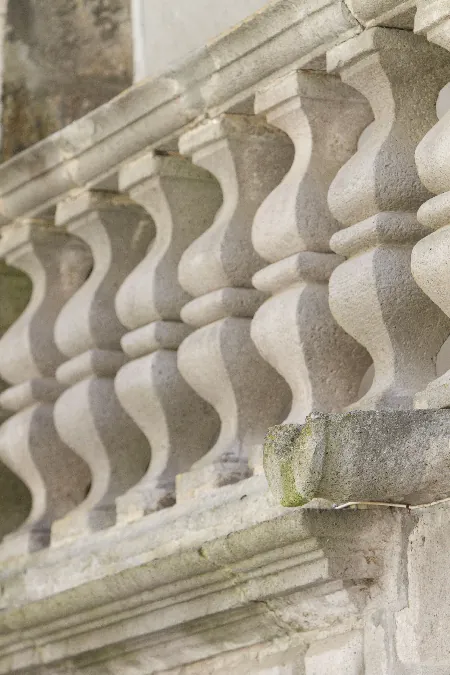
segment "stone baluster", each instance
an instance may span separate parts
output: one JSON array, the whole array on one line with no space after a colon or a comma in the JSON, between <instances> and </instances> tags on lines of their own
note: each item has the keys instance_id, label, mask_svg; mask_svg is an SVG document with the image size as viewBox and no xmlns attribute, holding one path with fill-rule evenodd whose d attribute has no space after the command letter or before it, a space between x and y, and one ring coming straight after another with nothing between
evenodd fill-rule
<instances>
[{"instance_id":1,"label":"stone baluster","mask_svg":"<svg viewBox=\"0 0 450 675\"><path fill-rule=\"evenodd\" d=\"M10 416L0 428L0 459L28 487L29 493L16 481L9 484L2 480L2 510L0 531L2 535L8 533L1 548L2 557L28 552L49 544L51 521L63 516L83 500L90 478L88 466L58 437L53 420L53 405L63 388L55 379L56 368L65 359L52 338L55 321L61 308L88 276L92 264L89 252L83 243L43 221L24 220L2 230L0 255L7 263L28 275L32 283L32 295L24 311L0 339L0 374L11 386L0 394L0 405Z\"/></svg>"},{"instance_id":2,"label":"stone baluster","mask_svg":"<svg viewBox=\"0 0 450 675\"><path fill-rule=\"evenodd\" d=\"M120 369L115 380L116 393L124 408L143 431L150 442L151 458L149 469L140 483L117 501L121 517L132 518L173 503L175 496L175 475L189 470L194 461L203 456L211 446L217 435L219 420L213 408L197 395L180 375L177 365L177 348L192 329L180 321L180 310L191 298L178 282L178 263L183 252L210 224L221 203L221 193L217 183L208 172L195 166L186 158L179 156L156 156L151 153L125 167L120 174L121 190L127 190L134 201L142 205L153 218L156 228L156 237L146 256L123 283L116 298L117 316L130 331L121 339L123 350L132 360Z\"/></svg>"},{"instance_id":3,"label":"stone baluster","mask_svg":"<svg viewBox=\"0 0 450 675\"><path fill-rule=\"evenodd\" d=\"M332 236L330 245L335 252L349 258L332 273L329 286L331 311L340 325L369 351L374 363L374 380L368 392L351 408L411 408L416 392L424 387L435 375L436 355L449 330L449 324L444 316L415 283L411 273L411 252L414 244L424 236L426 230L416 219L417 208L430 196L419 180L414 160L414 152L418 143L436 121L435 102L440 89L450 77L450 60L444 51L409 32L392 29L373 28L328 53L328 68L331 73L339 72L342 79L367 97L376 119L363 135L357 152L338 173L329 190L328 199L330 210L345 228Z\"/></svg>"},{"instance_id":4,"label":"stone baluster","mask_svg":"<svg viewBox=\"0 0 450 675\"><path fill-rule=\"evenodd\" d=\"M115 499L139 481L147 469L150 453L147 440L120 405L114 390L114 376L127 359L120 346L120 340L125 331L115 314L114 299L120 285L145 254L151 238L152 228L148 218L139 207L125 197L105 192L85 192L58 204L56 215L56 225L65 227L89 245L93 258L93 271L89 278L64 306L57 319L55 327L55 340L59 348L69 359L58 368L56 375L59 382L68 387L56 402L54 414L56 427L61 437L90 467L92 479L89 493L81 505L64 519L53 524L52 541L69 537L82 532L104 528L114 523L116 518Z\"/></svg>"},{"instance_id":5,"label":"stone baluster","mask_svg":"<svg viewBox=\"0 0 450 675\"><path fill-rule=\"evenodd\" d=\"M356 399L362 378L370 365L370 357L363 348L337 325L330 312L328 300L328 280L332 270L344 260L329 250L329 239L339 226L329 211L327 203L328 188L337 171L355 152L359 134L374 119L365 99L335 77L317 73L301 72L290 74L256 96L256 112L265 112L269 122L287 132L295 145L295 159L289 172L259 208L254 221L252 236L255 250L271 264L254 275L253 283L256 288L274 294L257 311L252 323L252 337L261 354L288 382L293 393L293 404L287 421L301 423L312 410L332 411L341 409Z\"/></svg>"},{"instance_id":6,"label":"stone baluster","mask_svg":"<svg viewBox=\"0 0 450 675\"><path fill-rule=\"evenodd\" d=\"M423 204L418 211L418 219L428 233L414 248L412 255L412 274L425 293L450 317L450 282L449 259L450 231L450 160L448 154L450 143L450 115L447 86L447 102L444 95L438 99L438 114L439 120L425 136L416 149L416 163L422 183L433 193L437 195ZM419 2L416 18L415 30L427 36L430 41L450 50L450 2ZM417 408L445 408L450 406L450 369L417 394L415 402Z\"/></svg>"},{"instance_id":7,"label":"stone baluster","mask_svg":"<svg viewBox=\"0 0 450 675\"><path fill-rule=\"evenodd\" d=\"M223 195L223 204L210 228L193 243L182 256L179 268L181 286L195 298L182 309L181 318L196 329L179 347L179 368L186 381L217 410L221 423L220 434L215 444L203 458L194 464L194 471L179 478L177 497L182 498L205 485L218 485L238 479L248 473L248 457L261 445L270 420L282 419L289 401L289 392L284 381L259 355L250 337L251 317L267 296L251 286L252 275L264 264L251 245L251 228L256 209L278 183L292 162L292 146L287 136L257 118L237 115L226 115L198 126L180 138L180 152L192 155L194 163L210 171L219 181Z\"/></svg>"}]
</instances>

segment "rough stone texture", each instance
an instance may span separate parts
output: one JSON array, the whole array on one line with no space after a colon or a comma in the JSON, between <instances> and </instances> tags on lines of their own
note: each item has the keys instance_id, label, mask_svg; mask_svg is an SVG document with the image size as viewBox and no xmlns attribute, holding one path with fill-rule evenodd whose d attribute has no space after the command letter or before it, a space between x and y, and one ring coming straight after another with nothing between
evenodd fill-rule
<instances>
[{"instance_id":1,"label":"rough stone texture","mask_svg":"<svg viewBox=\"0 0 450 675\"><path fill-rule=\"evenodd\" d=\"M215 466L223 484L228 473L231 482L248 472L248 460L260 453L268 419L282 421L290 401L289 389L283 379L259 354L250 336L251 320L254 310L267 296L252 288L251 277L264 263L252 246L251 233L254 216L261 203L279 182L292 162L292 147L286 135L257 118L243 115L225 115L200 124L180 138L180 151L191 155L195 164L211 172L218 180L222 191L223 203L208 229L190 245L182 255L178 269L181 286L195 298L182 308L181 317L184 322L198 328L183 341L178 351L178 365L182 375L197 393L214 407L220 418L221 426L217 442L192 467L210 476L210 465ZM183 483L179 481L178 486L181 494ZM241 302L250 297L253 301Z\"/></svg>"},{"instance_id":2,"label":"rough stone texture","mask_svg":"<svg viewBox=\"0 0 450 675\"><path fill-rule=\"evenodd\" d=\"M448 627L450 620L450 589L443 564L450 541L450 511L448 503L431 510L423 512L410 535L407 556L408 590L408 605L396 614L396 635L398 655L401 663L410 667L420 663L420 673L447 673L450 661L450 646L448 638Z\"/></svg>"},{"instance_id":3,"label":"rough stone texture","mask_svg":"<svg viewBox=\"0 0 450 675\"><path fill-rule=\"evenodd\" d=\"M446 316L450 316L450 297L448 289L449 274L448 267L448 254L450 242L449 213L450 165L446 153L450 139L450 113L445 103L438 110L440 119L419 143L416 150L416 163L421 180L430 191L438 195L424 203L420 208L417 215L419 221L429 234L416 244L412 253L411 265L414 278L426 294L442 309ZM449 2L419 2L415 27L417 31L428 36L429 40L450 50L449 23ZM448 369L443 375L429 383L427 387L418 393L415 400L416 408L431 408L446 407L450 405L449 385L450 381L450 373Z\"/></svg>"},{"instance_id":4,"label":"rough stone texture","mask_svg":"<svg viewBox=\"0 0 450 675\"><path fill-rule=\"evenodd\" d=\"M334 511L325 500L314 500L306 507L287 510L277 504L260 475L196 495L195 479L188 500L137 519L63 542L33 553L4 560L0 566L0 675L152 675L163 672L172 675L342 675L448 675L450 670L448 592L448 505L419 510L377 508ZM104 172L118 173L120 162L152 143L163 143L204 112L214 118L218 107L239 105L262 79L284 69L295 71L300 63L322 67L325 47L362 28L351 22L344 3L327 0L273 2L262 13L167 76L136 88L9 165L7 171L0 170L3 214L43 209L69 187L103 179ZM317 464L309 477L312 493L320 469L319 491L342 498L362 494L376 496L401 489L404 499L449 493L449 411L397 413L361 413L311 421L313 431L304 444ZM123 355L103 362L97 350L119 352L120 327L111 304L125 262L112 238L113 213L102 219L83 194L80 202L70 200L59 211L60 225L90 233L89 244L98 256L90 285L66 317L64 342L73 361L61 371L68 382L89 374L111 380ZM91 461L105 428L123 452L126 478L136 467L132 453L137 449L108 405L113 394L110 384L83 401L75 394L65 412L65 421L72 425L73 439ZM243 320L254 312L251 285L223 290L223 286L190 304L189 318L194 327L219 322L233 310ZM180 335L154 330L126 341L137 360L146 348L168 343L174 352ZM125 301L131 331L138 321L145 330L153 316L152 295L146 305L143 293L135 307L133 290ZM381 218L364 229L363 247L382 247L394 220ZM299 475L292 468L292 455L280 453L285 466L278 479L289 498L297 499ZM287 280L295 282L299 258L265 281L274 285L261 291L279 292ZM433 98L415 66L420 57L409 49L410 71L404 85ZM368 157L371 145L387 140L371 127L359 142ZM432 81L443 54L424 47ZM403 114L415 124L424 104L419 95ZM385 10L387 2L354 2L356 12ZM402 99L380 98L379 105L400 115ZM362 242L343 236L340 243L355 255ZM125 238L136 222L131 217L117 226ZM84 338L97 320L95 335L114 344ZM114 261L107 282L103 276L111 249ZM373 64L383 57L369 46L366 55ZM414 237L419 230L413 218L403 221ZM259 170L276 162L270 156L255 164ZM109 478L105 465L97 464L97 476ZM240 371L245 387L255 373ZM219 397L224 389L221 377L214 376ZM361 68L360 54L353 54L352 68ZM214 137L217 152L223 152L223 138ZM222 355L235 335L226 333ZM196 289L201 288L202 276L197 268ZM92 410L105 413L92 423ZM295 441L299 434L296 425L289 430ZM407 124L398 134L410 138ZM217 263L205 257L200 267ZM385 196L391 187L388 182L380 190ZM357 170L347 183L365 174ZM401 48L393 56L403 59ZM227 164L226 177L234 175Z\"/></svg>"},{"instance_id":5,"label":"rough stone texture","mask_svg":"<svg viewBox=\"0 0 450 675\"><path fill-rule=\"evenodd\" d=\"M301 505L317 497L339 502L356 501L391 501L415 504L433 501L450 496L450 464L449 459L450 411L386 411L382 412L356 411L344 414L316 414L311 416L304 425L288 425L273 427L267 434L264 450L264 465L269 484L276 497L286 506Z\"/></svg>"},{"instance_id":6,"label":"rough stone texture","mask_svg":"<svg viewBox=\"0 0 450 675\"><path fill-rule=\"evenodd\" d=\"M346 4L354 16L366 27L370 27L376 25L407 29L413 28L416 0L346 0Z\"/></svg>"},{"instance_id":7,"label":"rough stone texture","mask_svg":"<svg viewBox=\"0 0 450 675\"><path fill-rule=\"evenodd\" d=\"M180 310L191 297L181 286L177 278L178 264L183 253L210 225L222 201L219 186L209 173L195 166L186 158L174 154L162 157L152 153L123 168L120 177L121 188L128 191L131 198L143 206L153 219L157 234L146 255L120 287L115 300L116 312L123 325L130 330L120 341L127 356L139 356L119 369L115 379L115 391L122 405L148 438L152 450L148 472L136 487L118 500L118 509L124 515L138 517L151 510L172 504L175 499L175 475L187 470L209 450L218 434L219 420L215 411L188 386L177 368L177 348L191 332L190 327L180 321Z\"/></svg>"},{"instance_id":8,"label":"rough stone texture","mask_svg":"<svg viewBox=\"0 0 450 675\"><path fill-rule=\"evenodd\" d=\"M164 671L176 673L259 675L280 667L282 675L304 675L304 655L314 642L361 629L362 612L384 606L389 609L388 580L399 574L394 545L402 538L403 514L363 512L340 513L303 509L285 511L273 503L262 476L225 488L208 498L177 505L130 523L2 565L0 575L2 585L0 633L7 644L0 644L0 673L24 673L30 664L33 675L58 675L80 669L94 675L152 674Z\"/></svg>"},{"instance_id":9,"label":"rough stone texture","mask_svg":"<svg viewBox=\"0 0 450 675\"><path fill-rule=\"evenodd\" d=\"M150 449L146 438L121 406L114 389L114 376L127 359L119 342L125 331L116 314L114 304L117 289L146 253L154 231L145 212L125 196L112 193L85 191L60 203L56 215L56 226L66 229L85 242L92 254L92 273L72 297L65 303L56 320L54 332L56 345L67 360L59 366L56 372L57 381L66 388L55 403L54 418L57 431L66 444L89 465L91 472L91 487L83 502L63 519L53 524L52 535L55 539L82 533L84 529L99 529L113 523L116 517L115 499L137 483L145 473L150 459Z\"/></svg>"},{"instance_id":10,"label":"rough stone texture","mask_svg":"<svg viewBox=\"0 0 450 675\"><path fill-rule=\"evenodd\" d=\"M24 214L42 210L43 204L56 203L62 194L74 187L84 186L88 183L97 185L123 161L128 160L148 146L170 141L177 137L185 126L212 109L216 112L227 110L241 101L247 101L253 90L265 78L307 65L323 56L329 46L336 44L361 31L361 26L351 15L340 0L314 0L277 0L226 35L207 45L187 62L159 77L140 83L63 130L0 167L0 223Z\"/></svg>"},{"instance_id":11,"label":"rough stone texture","mask_svg":"<svg viewBox=\"0 0 450 675\"><path fill-rule=\"evenodd\" d=\"M132 44L129 0L88 0L81 2L69 0L8 0L6 37L4 47L3 134L3 160L8 158L65 126L123 91L132 81Z\"/></svg>"},{"instance_id":12,"label":"rough stone texture","mask_svg":"<svg viewBox=\"0 0 450 675\"><path fill-rule=\"evenodd\" d=\"M286 380L293 392L293 402L287 421L302 422L312 410L328 411L341 410L356 399L362 377L370 365L370 358L365 349L338 326L330 312L328 297L328 280L332 271L342 262L342 258L332 253L329 247L330 235L340 227L327 208L327 191L337 171L356 151L357 141L362 131L372 120L372 114L365 100L335 77L317 73L297 72L275 82L265 90L257 93L255 100L256 113L266 112L267 121L289 134L295 146L295 157L289 171L258 209L252 226L252 242L256 251L271 264L256 273L251 282L261 291L271 291L271 297L256 311L251 328L252 338L261 354Z\"/></svg>"},{"instance_id":13,"label":"rough stone texture","mask_svg":"<svg viewBox=\"0 0 450 675\"><path fill-rule=\"evenodd\" d=\"M328 69L366 96L374 112L375 121L361 137L358 151L339 171L330 187L328 201L332 213L345 228L331 237L331 249L348 259L334 270L329 281L331 311L338 323L368 350L373 359L375 375L369 391L350 407L356 409L406 409L411 408L415 394L436 376L436 357L449 333L450 323L417 285L411 273L411 252L415 243L426 234L426 229L417 221L416 210L430 195L419 180L413 154L418 143L436 122L436 102L440 89L450 80L450 59L445 51L410 32L383 28L373 28L333 49L327 55Z\"/></svg>"},{"instance_id":14,"label":"rough stone texture","mask_svg":"<svg viewBox=\"0 0 450 675\"><path fill-rule=\"evenodd\" d=\"M16 550L27 551L48 544L51 520L64 515L83 499L89 477L87 466L58 438L53 421L53 404L61 390L54 376L56 368L64 358L56 346L53 337L53 327L60 308L84 281L90 267L90 257L85 247L67 234L57 231L46 222L26 221L3 230L0 255L10 264L28 275L33 283L33 293L25 310L0 339L0 373L11 386L0 394L0 405L12 415L0 426L0 458L27 486L31 495L31 510L28 499L23 499L23 490L18 490L17 495L9 495L11 503L2 495L7 514L16 510L11 523L4 516L1 520L1 532L8 535L2 545L0 556L12 555Z\"/></svg>"}]
</instances>

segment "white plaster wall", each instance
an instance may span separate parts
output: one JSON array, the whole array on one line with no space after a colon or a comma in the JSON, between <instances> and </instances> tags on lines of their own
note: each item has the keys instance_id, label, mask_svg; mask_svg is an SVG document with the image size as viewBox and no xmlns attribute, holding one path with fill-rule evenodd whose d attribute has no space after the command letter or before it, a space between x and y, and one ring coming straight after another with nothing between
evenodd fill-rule
<instances>
[{"instance_id":1,"label":"white plaster wall","mask_svg":"<svg viewBox=\"0 0 450 675\"><path fill-rule=\"evenodd\" d=\"M145 77L161 74L172 64L180 61L190 53L199 49L216 36L230 28L267 4L267 0L132 0L134 55L134 80L138 81Z\"/></svg>"}]
</instances>

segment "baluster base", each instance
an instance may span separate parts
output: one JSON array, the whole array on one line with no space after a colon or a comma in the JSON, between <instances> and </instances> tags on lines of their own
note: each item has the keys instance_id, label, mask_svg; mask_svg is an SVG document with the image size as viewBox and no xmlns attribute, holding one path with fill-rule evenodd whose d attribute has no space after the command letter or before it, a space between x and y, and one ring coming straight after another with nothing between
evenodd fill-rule
<instances>
[{"instance_id":1,"label":"baluster base","mask_svg":"<svg viewBox=\"0 0 450 675\"><path fill-rule=\"evenodd\" d=\"M114 526L117 520L116 509L115 505L94 508L88 512L80 512L74 511L63 518L53 522L51 530L51 545L55 546L75 540L80 539L89 534Z\"/></svg>"},{"instance_id":2,"label":"baluster base","mask_svg":"<svg viewBox=\"0 0 450 675\"><path fill-rule=\"evenodd\" d=\"M50 527L44 527L41 529L34 527L32 528L25 528L18 530L14 533L6 535L2 541L0 548L0 562L13 558L26 555L45 548L50 544Z\"/></svg>"},{"instance_id":3,"label":"baluster base","mask_svg":"<svg viewBox=\"0 0 450 675\"><path fill-rule=\"evenodd\" d=\"M142 487L142 489L134 489L128 494L116 498L117 518L117 524L120 525L132 522L141 518L149 514L169 507L174 505L176 501L175 486L173 482L169 482L167 485L157 484L149 484Z\"/></svg>"},{"instance_id":4,"label":"baluster base","mask_svg":"<svg viewBox=\"0 0 450 675\"><path fill-rule=\"evenodd\" d=\"M177 475L176 480L176 501L179 503L209 495L214 491L226 485L233 484L251 476L251 470L247 462L243 462L217 463L211 464L201 468Z\"/></svg>"},{"instance_id":5,"label":"baluster base","mask_svg":"<svg viewBox=\"0 0 450 675\"><path fill-rule=\"evenodd\" d=\"M450 371L448 371L432 382L422 391L417 393L414 400L414 407L417 409L421 409L450 408Z\"/></svg>"}]
</instances>

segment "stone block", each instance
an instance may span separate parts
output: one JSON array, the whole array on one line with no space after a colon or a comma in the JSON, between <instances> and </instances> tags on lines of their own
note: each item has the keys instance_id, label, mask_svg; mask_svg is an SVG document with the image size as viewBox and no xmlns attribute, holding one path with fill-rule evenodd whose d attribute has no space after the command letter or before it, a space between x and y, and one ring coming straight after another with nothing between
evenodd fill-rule
<instances>
[{"instance_id":1,"label":"stone block","mask_svg":"<svg viewBox=\"0 0 450 675\"><path fill-rule=\"evenodd\" d=\"M284 506L300 506L316 498L330 499L335 502L360 501L392 501L410 505L427 503L450 496L450 465L449 460L450 414L448 410L414 410L408 411L355 411L343 414L315 414L310 416L305 425L283 425L272 427L267 434L264 451L265 472L272 491Z\"/></svg>"},{"instance_id":2,"label":"stone block","mask_svg":"<svg viewBox=\"0 0 450 675\"><path fill-rule=\"evenodd\" d=\"M340 675L363 675L364 670L363 657L363 637L361 631L353 631L346 634L333 637L323 640L312 645L305 656L305 675L323 675L327 674Z\"/></svg>"}]
</instances>

